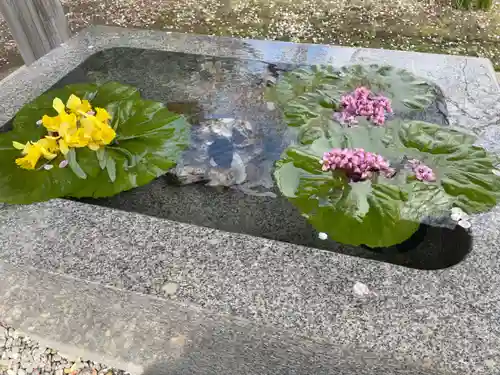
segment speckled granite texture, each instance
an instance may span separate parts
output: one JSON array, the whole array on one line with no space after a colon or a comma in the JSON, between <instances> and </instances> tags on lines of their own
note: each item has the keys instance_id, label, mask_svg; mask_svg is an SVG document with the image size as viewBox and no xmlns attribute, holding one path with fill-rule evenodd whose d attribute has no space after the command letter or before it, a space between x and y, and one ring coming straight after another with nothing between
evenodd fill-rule
<instances>
[{"instance_id":1,"label":"speckled granite texture","mask_svg":"<svg viewBox=\"0 0 500 375\"><path fill-rule=\"evenodd\" d=\"M51 272L126 290L102 289L116 291L108 300L122 299L123 317L131 319L128 298L144 298L145 311L134 322L154 331L154 324L169 322L169 314L149 314L149 303L172 307L165 298L174 298L190 311L196 306L227 315L222 320L248 319L249 324L273 326L272 331L288 330L294 342L296 333L314 343L311 350L320 352L323 344L350 348L351 353L374 353L401 365L399 373L405 373L406 363L415 363L430 374L498 374L500 370L500 256L496 248L500 243L500 209L473 218L473 249L466 259L454 267L437 271L421 271L244 235L235 234L62 200L33 205L0 208L0 260L20 268L5 266L0 269L1 280L21 281L18 293L30 295L32 299L16 299L4 284L1 288L1 313L20 310L16 322L22 326L23 314L29 317L33 331L97 351L107 342L88 344L89 338L71 339L47 328L42 315L37 318L31 309L22 310L23 303L38 305L41 312L54 306L55 315L62 321L67 310L67 322L80 322L66 305L68 299L83 308L98 301L99 292L90 292L80 280L73 283L83 293L62 293L60 298L50 298L52 292L36 285L51 282L56 289L59 281L61 290L71 290L65 277L45 274ZM127 46L288 63L329 63L337 65L359 62L386 63L409 70L432 80L441 87L446 97L451 125L463 127L477 134L486 147L500 152L499 132L500 94L490 62L484 59L402 52L227 39L108 28L94 28L84 32L30 67L26 67L0 83L0 111L7 121L25 103L50 87L95 52L110 47ZM331 367L326 371L292 367L274 373L362 374L361 366ZM143 364L154 364L155 343L149 353L131 354L129 350L117 348L112 354ZM365 283L373 292L370 296L358 297L352 292L355 282ZM390 370L379 363L371 374L391 374ZM105 317L107 309L96 308L87 311ZM285 348L291 359L299 349ZM157 295L160 299L133 294L129 292ZM265 329L255 328L257 341ZM255 356L250 362L267 361ZM140 331L128 331L133 339ZM233 373L251 373L251 368ZM415 368L407 374L420 374ZM34 266L39 272L27 271ZM217 333L226 329L219 325Z\"/></svg>"}]
</instances>

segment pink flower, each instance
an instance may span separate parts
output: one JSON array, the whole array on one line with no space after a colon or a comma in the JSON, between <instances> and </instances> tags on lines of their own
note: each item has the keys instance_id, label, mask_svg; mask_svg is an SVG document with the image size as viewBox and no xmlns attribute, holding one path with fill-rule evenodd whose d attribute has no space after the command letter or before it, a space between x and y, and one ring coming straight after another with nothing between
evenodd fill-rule
<instances>
[{"instance_id":1,"label":"pink flower","mask_svg":"<svg viewBox=\"0 0 500 375\"><path fill-rule=\"evenodd\" d=\"M432 182L436 180L435 174L434 173L432 169L424 164L420 161L416 159L413 159L408 161L408 163L410 167L413 171L417 180L422 181Z\"/></svg>"},{"instance_id":2,"label":"pink flower","mask_svg":"<svg viewBox=\"0 0 500 375\"><path fill-rule=\"evenodd\" d=\"M353 149L334 149L329 152L324 153L322 161L322 170L326 171L343 170L348 178L352 181L356 182L368 179L375 173L381 173L387 177L392 177L394 170L390 167L388 162L380 155L368 152L360 148Z\"/></svg>"},{"instance_id":3,"label":"pink flower","mask_svg":"<svg viewBox=\"0 0 500 375\"><path fill-rule=\"evenodd\" d=\"M386 113L393 113L389 98L381 96L375 96L371 91L364 87L357 87L353 93L342 96L341 100L342 112L334 112L334 117L339 121L343 123L350 124L356 123L356 117L361 116L365 117L376 125L380 126L384 125Z\"/></svg>"}]
</instances>

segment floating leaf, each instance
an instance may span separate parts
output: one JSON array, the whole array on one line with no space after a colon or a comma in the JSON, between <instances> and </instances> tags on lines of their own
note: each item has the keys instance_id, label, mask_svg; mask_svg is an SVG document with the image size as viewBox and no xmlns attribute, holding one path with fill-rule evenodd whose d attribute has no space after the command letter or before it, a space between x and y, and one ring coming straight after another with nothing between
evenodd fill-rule
<instances>
[{"instance_id":1,"label":"floating leaf","mask_svg":"<svg viewBox=\"0 0 500 375\"><path fill-rule=\"evenodd\" d=\"M397 113L401 114L413 110L423 110L429 106L436 98L436 87L429 82L424 81L406 70L397 68L390 66L373 65L360 65L346 66L341 69L342 77L337 83L337 86L340 90L339 84L342 86L343 90L352 91L357 87L364 86L368 88L377 95L382 95L390 99L393 110Z\"/></svg>"},{"instance_id":2,"label":"floating leaf","mask_svg":"<svg viewBox=\"0 0 500 375\"><path fill-rule=\"evenodd\" d=\"M285 121L289 127L300 127L298 142L309 145L317 137L324 136L318 129L318 122L326 123L322 127L326 126L331 127L331 123L334 118L334 111L339 110L341 98L361 86L368 87L375 95L382 95L389 98L396 116L401 116L413 111L421 111L426 109L436 98L437 89L432 84L422 80L407 71L388 66L370 65L353 65L336 70L331 67L317 67L303 68L287 73L278 81L276 85L267 89L267 99L275 102L282 109Z\"/></svg>"},{"instance_id":3,"label":"floating leaf","mask_svg":"<svg viewBox=\"0 0 500 375\"><path fill-rule=\"evenodd\" d=\"M2 161L0 172L0 202L24 204L65 196L82 197L99 197L110 196L129 189L146 184L155 178L164 174L175 165L183 149L187 147L189 140L189 125L183 117L170 112L160 103L142 100L136 88L116 83L107 83L103 85L83 84L72 85L46 93L22 108L14 119L13 130L0 134L0 157ZM57 96L65 103L71 94L90 100L93 107L105 108L112 115L112 125L117 131L116 141L98 153L87 148L74 149L75 155L69 159L70 168L54 168L47 170L26 171L20 168L14 163L21 153L12 146L12 141L24 142L37 140L46 134L46 130L35 123L46 114L52 116L56 114L52 107L52 101ZM50 163L57 166L64 158L60 155ZM85 173L86 179L78 178L77 173L81 178Z\"/></svg>"},{"instance_id":4,"label":"floating leaf","mask_svg":"<svg viewBox=\"0 0 500 375\"><path fill-rule=\"evenodd\" d=\"M452 207L457 206L469 213L486 211L497 204L500 190L500 177L494 174L494 158L483 149L474 145L475 138L456 130L422 122L391 121L383 128L362 124L357 127L343 129L327 138L319 138L310 144L289 147L277 163L274 175L279 189L304 215L319 232L325 232L333 240L348 244L375 247L384 247L398 244L409 238L422 222L432 218L439 219L449 214ZM323 152L339 147L360 148L382 155L397 172L392 178L377 176L362 182L350 182L341 174L321 171L321 161ZM437 178L436 182L425 182L417 180L412 170L406 164L408 159L417 159L432 168Z\"/></svg>"}]
</instances>

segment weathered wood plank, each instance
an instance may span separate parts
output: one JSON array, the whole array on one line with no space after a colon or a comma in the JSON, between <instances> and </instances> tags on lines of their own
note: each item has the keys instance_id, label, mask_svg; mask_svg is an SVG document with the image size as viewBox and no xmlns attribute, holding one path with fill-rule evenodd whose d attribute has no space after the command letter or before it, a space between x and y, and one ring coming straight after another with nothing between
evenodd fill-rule
<instances>
[{"instance_id":1,"label":"weathered wood plank","mask_svg":"<svg viewBox=\"0 0 500 375\"><path fill-rule=\"evenodd\" d=\"M52 49L58 46L70 37L69 28L64 13L63 7L59 0L0 0L0 11L3 15L17 44L25 63L28 65L39 58L46 54Z\"/></svg>"}]
</instances>

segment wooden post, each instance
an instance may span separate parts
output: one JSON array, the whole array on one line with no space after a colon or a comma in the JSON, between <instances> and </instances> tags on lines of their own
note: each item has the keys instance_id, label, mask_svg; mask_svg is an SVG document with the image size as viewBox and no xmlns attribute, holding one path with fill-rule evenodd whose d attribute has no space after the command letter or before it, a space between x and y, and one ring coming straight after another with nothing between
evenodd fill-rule
<instances>
[{"instance_id":1,"label":"wooden post","mask_svg":"<svg viewBox=\"0 0 500 375\"><path fill-rule=\"evenodd\" d=\"M60 0L0 0L0 11L3 15L17 44L26 65L30 64L67 40L70 36L69 29Z\"/></svg>"}]
</instances>

